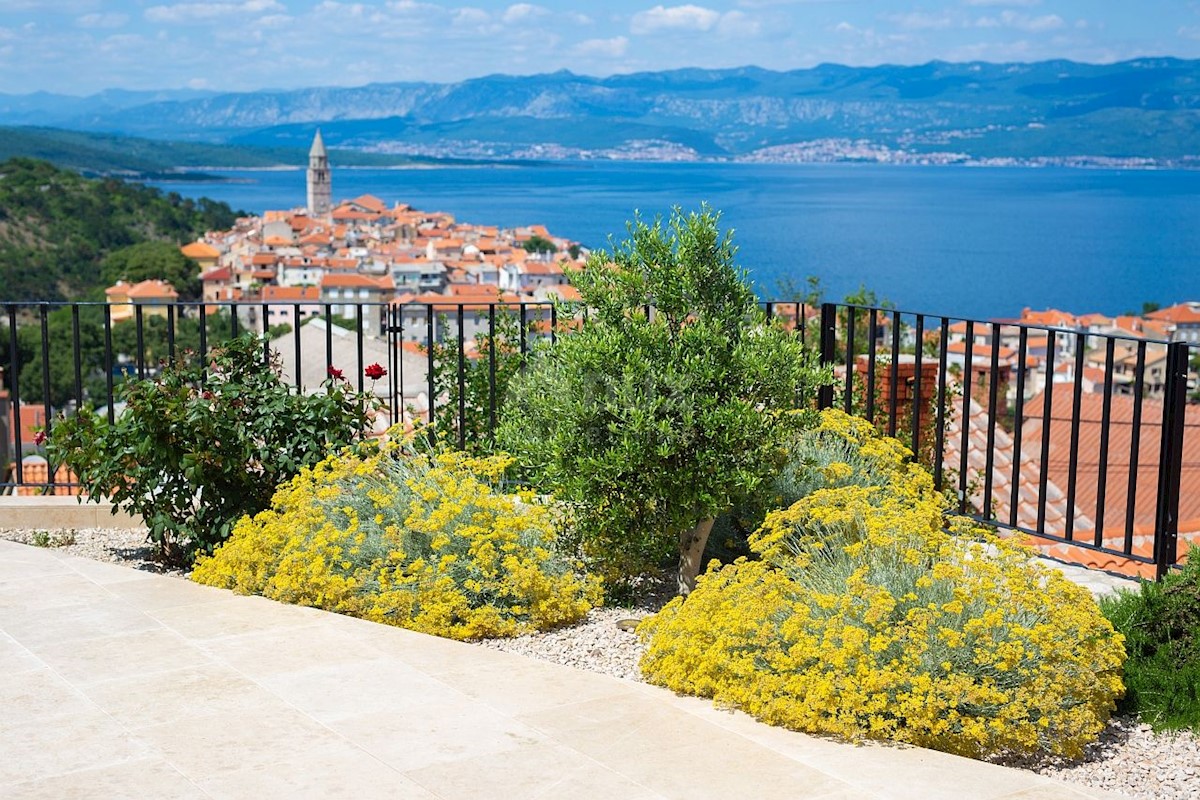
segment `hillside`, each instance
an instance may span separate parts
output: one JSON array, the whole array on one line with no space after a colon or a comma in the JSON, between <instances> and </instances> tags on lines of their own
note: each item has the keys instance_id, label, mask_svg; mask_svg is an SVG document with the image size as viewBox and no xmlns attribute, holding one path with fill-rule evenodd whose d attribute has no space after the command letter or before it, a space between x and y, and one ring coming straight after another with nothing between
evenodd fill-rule
<instances>
[{"instance_id":1,"label":"hillside","mask_svg":"<svg viewBox=\"0 0 1200 800\"><path fill-rule=\"evenodd\" d=\"M101 286L100 263L109 252L140 242L158 240L185 243L207 230L231 227L237 214L225 204L203 199L196 201L117 179L90 179L39 160L12 159L0 164L0 300L63 300L93 295Z\"/></svg>"},{"instance_id":2,"label":"hillside","mask_svg":"<svg viewBox=\"0 0 1200 800\"><path fill-rule=\"evenodd\" d=\"M280 166L298 167L306 164L308 145L254 147L181 141L166 141L121 135L30 126L18 127L0 127L0 161L15 158L39 159L89 175L128 174L146 177L206 168L268 168ZM346 150L334 152L340 166L388 166L413 163L415 159L402 156ZM202 174L188 172L189 179L204 179Z\"/></svg>"},{"instance_id":3,"label":"hillside","mask_svg":"<svg viewBox=\"0 0 1200 800\"><path fill-rule=\"evenodd\" d=\"M0 96L0 124L34 124L149 138L303 150L319 124L329 146L381 154L481 158L653 157L788 160L805 154L844 158L849 143L907 154L956 154L971 158L1145 158L1172 163L1200 157L1200 60L1143 58L1114 64L937 62L914 66L849 67L829 64L783 72L750 67L716 70L689 69L594 78L566 72L527 76L494 75L449 84L403 83L204 95L160 93L152 98L111 94L88 98Z\"/></svg>"}]
</instances>

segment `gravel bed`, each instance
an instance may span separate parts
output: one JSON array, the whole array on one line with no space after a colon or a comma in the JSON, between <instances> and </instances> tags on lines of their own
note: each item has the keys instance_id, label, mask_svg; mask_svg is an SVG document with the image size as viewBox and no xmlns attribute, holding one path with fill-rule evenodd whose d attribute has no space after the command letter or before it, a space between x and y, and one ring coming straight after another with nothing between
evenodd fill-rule
<instances>
[{"instance_id":1,"label":"gravel bed","mask_svg":"<svg viewBox=\"0 0 1200 800\"><path fill-rule=\"evenodd\" d=\"M1090 786L1144 800L1200 800L1200 737L1190 732L1157 734L1134 718L1114 717L1097 742L1088 747L1082 760L1073 763L1050 758L996 757L991 762L1028 770L1068 782ZM636 635L617 626L622 620L639 620L657 610L669 595L669 581L660 581L643 589L643 597L630 608L594 609L583 623L569 628L504 640L486 640L479 645L631 680L641 680L637 667L643 648ZM114 529L38 530L0 528L0 538L31 544L39 542L60 552L131 566L153 572L184 575L180 570L166 570L154 562L152 549L145 541L146 529Z\"/></svg>"}]
</instances>

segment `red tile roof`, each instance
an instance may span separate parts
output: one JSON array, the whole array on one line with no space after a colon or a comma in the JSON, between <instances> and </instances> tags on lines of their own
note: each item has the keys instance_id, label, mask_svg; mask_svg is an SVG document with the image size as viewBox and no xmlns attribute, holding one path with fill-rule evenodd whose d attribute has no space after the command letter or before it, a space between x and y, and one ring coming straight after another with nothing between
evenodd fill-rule
<instances>
[{"instance_id":1,"label":"red tile roof","mask_svg":"<svg viewBox=\"0 0 1200 800\"><path fill-rule=\"evenodd\" d=\"M1152 312L1146 315L1149 319L1178 324L1182 323L1189 324L1195 324L1200 323L1200 303L1192 302L1178 304Z\"/></svg>"},{"instance_id":2,"label":"red tile roof","mask_svg":"<svg viewBox=\"0 0 1200 800\"><path fill-rule=\"evenodd\" d=\"M1130 485L1134 398L1117 394L1112 397L1107 458L1101 463L1100 448L1103 413L1103 394L1081 395L1075 486L1073 539L1094 543L1098 516L1100 475L1106 476L1101 543L1110 550L1125 551L1127 502ZM1045 464L1039 464L1044 426L1044 394L1035 395L1024 403L1021 464L1017 474L1018 486L1017 525L1036 530L1042 468L1046 473L1045 531L1056 536L1066 535L1066 497L1070 482L1073 394L1067 385L1058 385L1054 393L1048 428L1049 456ZM1150 558L1158 503L1158 464L1163 408L1161 402L1143 400L1134 485L1133 524L1128 543L1131 553ZM1186 541L1200 542L1200 406L1187 408L1182 462L1179 521L1181 557L1187 548ZM1014 437L999 424L995 429L993 480L993 508L996 519L1007 524L1011 517ZM1093 567L1130 574L1145 574L1144 568L1134 560L1051 540L1037 541L1047 555ZM981 507L983 474L986 464L987 420L983 407L971 401L968 455L969 479L980 487L974 494L973 505ZM947 427L945 468L958 470L962 431L953 420Z\"/></svg>"}]
</instances>

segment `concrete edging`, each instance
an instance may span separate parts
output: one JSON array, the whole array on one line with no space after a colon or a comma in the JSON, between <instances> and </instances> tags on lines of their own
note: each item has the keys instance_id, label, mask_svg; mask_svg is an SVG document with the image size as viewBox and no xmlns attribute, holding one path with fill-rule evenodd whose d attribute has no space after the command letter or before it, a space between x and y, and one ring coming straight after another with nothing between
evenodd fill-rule
<instances>
[{"instance_id":1,"label":"concrete edging","mask_svg":"<svg viewBox=\"0 0 1200 800\"><path fill-rule=\"evenodd\" d=\"M143 527L144 523L139 515L131 515L115 508L110 501L93 502L83 501L73 496L0 496L0 527L46 529L119 528Z\"/></svg>"}]
</instances>

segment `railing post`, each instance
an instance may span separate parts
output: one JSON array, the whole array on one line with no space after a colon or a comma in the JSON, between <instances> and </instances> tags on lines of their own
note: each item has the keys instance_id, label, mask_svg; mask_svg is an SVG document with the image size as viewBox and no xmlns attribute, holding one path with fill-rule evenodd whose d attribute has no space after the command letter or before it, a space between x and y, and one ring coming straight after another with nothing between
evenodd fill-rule
<instances>
[{"instance_id":1,"label":"railing post","mask_svg":"<svg viewBox=\"0 0 1200 800\"><path fill-rule=\"evenodd\" d=\"M833 367L836 348L836 330L837 326L836 311L836 303L823 303L821 307L819 346L820 359L823 366ZM818 408L823 409L831 408L833 404L833 388L832 384L820 386L818 393Z\"/></svg>"},{"instance_id":2,"label":"railing post","mask_svg":"<svg viewBox=\"0 0 1200 800\"><path fill-rule=\"evenodd\" d=\"M1176 563L1183 442L1187 404L1188 356L1188 345L1182 341L1168 344L1167 367L1163 409L1163 420L1159 462L1158 491L1158 505L1155 526L1154 550L1156 579L1161 580L1170 568Z\"/></svg>"}]
</instances>

